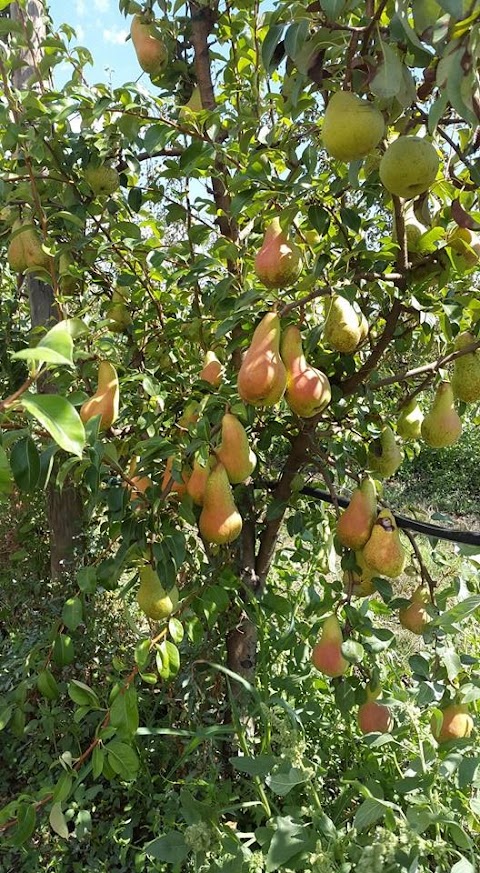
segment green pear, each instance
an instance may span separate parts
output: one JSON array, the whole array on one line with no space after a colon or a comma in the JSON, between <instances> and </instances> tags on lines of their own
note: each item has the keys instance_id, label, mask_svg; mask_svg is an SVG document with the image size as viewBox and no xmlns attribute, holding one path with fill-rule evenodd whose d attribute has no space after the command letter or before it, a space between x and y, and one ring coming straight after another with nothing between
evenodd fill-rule
<instances>
[{"instance_id":1,"label":"green pear","mask_svg":"<svg viewBox=\"0 0 480 873\"><path fill-rule=\"evenodd\" d=\"M380 179L385 188L392 194L407 199L411 199L428 190L431 185L435 180L439 165L439 158L433 145L426 139L416 136L401 136L388 146L381 160L379 168Z\"/></svg>"},{"instance_id":2,"label":"green pear","mask_svg":"<svg viewBox=\"0 0 480 873\"><path fill-rule=\"evenodd\" d=\"M112 294L112 298L106 312L106 316L109 321L108 327L111 332L124 332L132 323L132 319L124 298L116 289Z\"/></svg>"},{"instance_id":3,"label":"green pear","mask_svg":"<svg viewBox=\"0 0 480 873\"><path fill-rule=\"evenodd\" d=\"M275 405L284 394L286 386L286 370L280 355L280 338L281 332L279 316L274 312L269 312L264 317L254 331L252 341L242 361L237 378L237 389L241 399L254 406L262 406L269 407Z\"/></svg>"},{"instance_id":4,"label":"green pear","mask_svg":"<svg viewBox=\"0 0 480 873\"><path fill-rule=\"evenodd\" d=\"M378 575L394 578L400 575L404 569L406 557L405 552L401 543L397 526L393 515L389 510L385 509L380 512L372 529L371 535L363 550L363 556L368 567Z\"/></svg>"},{"instance_id":5,"label":"green pear","mask_svg":"<svg viewBox=\"0 0 480 873\"><path fill-rule=\"evenodd\" d=\"M347 670L349 665L347 660L342 656L341 647L343 640L342 630L336 615L332 615L325 620L322 627L322 633L320 639L313 648L311 658L312 662L316 669L328 676L333 677L337 677L343 675Z\"/></svg>"},{"instance_id":6,"label":"green pear","mask_svg":"<svg viewBox=\"0 0 480 873\"><path fill-rule=\"evenodd\" d=\"M447 237L447 243L452 253L452 259L458 272L462 273L467 272L477 267L480 260L480 236L467 228L456 227Z\"/></svg>"},{"instance_id":7,"label":"green pear","mask_svg":"<svg viewBox=\"0 0 480 873\"><path fill-rule=\"evenodd\" d=\"M80 280L75 276L71 274L70 269L74 264L74 261L69 252L64 251L60 253L58 260L58 283L61 290L64 295L68 295L73 293L79 289Z\"/></svg>"},{"instance_id":8,"label":"green pear","mask_svg":"<svg viewBox=\"0 0 480 873\"><path fill-rule=\"evenodd\" d=\"M370 537L373 526L377 516L377 510L376 491L374 481L370 476L366 476L359 487L353 491L349 504L340 517L337 523L336 534L342 545L355 551L361 549L366 543Z\"/></svg>"},{"instance_id":9,"label":"green pear","mask_svg":"<svg viewBox=\"0 0 480 873\"><path fill-rule=\"evenodd\" d=\"M222 439L219 448L215 450L216 457L225 467L229 480L233 484L242 483L251 476L256 465L256 455L250 448L246 431L237 417L230 413L226 413L222 419Z\"/></svg>"},{"instance_id":10,"label":"green pear","mask_svg":"<svg viewBox=\"0 0 480 873\"><path fill-rule=\"evenodd\" d=\"M353 353L365 335L365 325L366 321L363 316L359 316L351 304L342 296L333 294L331 298L325 298L324 306L325 310L324 337L326 343L334 349L342 353Z\"/></svg>"},{"instance_id":11,"label":"green pear","mask_svg":"<svg viewBox=\"0 0 480 873\"><path fill-rule=\"evenodd\" d=\"M301 266L300 252L298 248L282 229L279 218L275 217L267 227L262 245L255 258L254 267L256 275L267 288L285 288L291 286L298 276Z\"/></svg>"},{"instance_id":12,"label":"green pear","mask_svg":"<svg viewBox=\"0 0 480 873\"><path fill-rule=\"evenodd\" d=\"M187 103L180 107L179 112L179 119L183 121L189 121L189 113L195 113L203 111L203 106L199 87L195 86Z\"/></svg>"},{"instance_id":13,"label":"green pear","mask_svg":"<svg viewBox=\"0 0 480 873\"><path fill-rule=\"evenodd\" d=\"M222 463L217 463L209 475L204 494L202 511L199 520L199 528L201 535L206 542L216 544L230 543L240 535L242 528L242 519L235 504L231 487L225 467Z\"/></svg>"},{"instance_id":14,"label":"green pear","mask_svg":"<svg viewBox=\"0 0 480 873\"><path fill-rule=\"evenodd\" d=\"M103 195L111 195L118 189L120 182L118 173L114 168L106 164L98 166L94 164L90 164L85 168L84 175L85 179L96 196Z\"/></svg>"},{"instance_id":15,"label":"green pear","mask_svg":"<svg viewBox=\"0 0 480 873\"><path fill-rule=\"evenodd\" d=\"M41 241L34 224L30 221L24 221L18 220L13 223L12 233L7 252L7 259L10 267L14 272L22 273L29 269L48 269L49 263L48 255L43 251Z\"/></svg>"},{"instance_id":16,"label":"green pear","mask_svg":"<svg viewBox=\"0 0 480 873\"><path fill-rule=\"evenodd\" d=\"M460 437L462 430L462 423L454 405L454 395L451 383L443 380L438 387L431 408L424 418L421 427L422 437L427 444L434 448L442 448L455 444Z\"/></svg>"},{"instance_id":17,"label":"green pear","mask_svg":"<svg viewBox=\"0 0 480 873\"><path fill-rule=\"evenodd\" d=\"M475 403L480 401L480 350L478 349L455 359L451 381L452 388L455 398L467 403ZM474 335L467 331L459 334L455 341L455 350L458 351L468 346L476 341Z\"/></svg>"},{"instance_id":18,"label":"green pear","mask_svg":"<svg viewBox=\"0 0 480 873\"><path fill-rule=\"evenodd\" d=\"M368 451L367 458L368 469L373 473L383 478L389 478L393 476L402 463L404 456L403 451L397 444L394 433L390 426L387 425L383 427L379 438L371 441Z\"/></svg>"},{"instance_id":19,"label":"green pear","mask_svg":"<svg viewBox=\"0 0 480 873\"><path fill-rule=\"evenodd\" d=\"M296 326L290 325L283 334L281 345L281 356L286 368L287 384L285 398L291 410L301 417L308 418L320 413L329 403L331 399L331 392L329 380L323 372L308 364L303 353L301 333Z\"/></svg>"},{"instance_id":20,"label":"green pear","mask_svg":"<svg viewBox=\"0 0 480 873\"><path fill-rule=\"evenodd\" d=\"M405 440L413 440L421 438L421 425L424 417L416 398L412 398L406 405L402 407L396 426L397 434Z\"/></svg>"},{"instance_id":21,"label":"green pear","mask_svg":"<svg viewBox=\"0 0 480 873\"><path fill-rule=\"evenodd\" d=\"M137 602L141 610L150 618L157 621L168 618L177 608L179 599L179 594L176 585L168 592L164 589L156 572L150 564L140 568L139 574L140 580L140 585L137 594Z\"/></svg>"},{"instance_id":22,"label":"green pear","mask_svg":"<svg viewBox=\"0 0 480 873\"><path fill-rule=\"evenodd\" d=\"M429 615L424 606L430 602L429 592L423 586L419 586L412 594L409 605L399 610L399 620L401 625L415 634L422 635L425 625L429 622Z\"/></svg>"},{"instance_id":23,"label":"green pear","mask_svg":"<svg viewBox=\"0 0 480 873\"><path fill-rule=\"evenodd\" d=\"M342 161L349 162L363 158L376 147L384 135L385 125L383 114L371 103L350 92L340 91L332 94L325 112L322 131L323 143L328 153L333 157Z\"/></svg>"}]
</instances>

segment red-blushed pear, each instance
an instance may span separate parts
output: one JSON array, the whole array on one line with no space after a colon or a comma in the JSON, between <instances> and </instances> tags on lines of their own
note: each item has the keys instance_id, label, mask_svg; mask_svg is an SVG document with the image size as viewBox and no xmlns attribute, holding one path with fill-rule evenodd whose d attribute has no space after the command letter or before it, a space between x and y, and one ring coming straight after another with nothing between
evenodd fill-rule
<instances>
[{"instance_id":1,"label":"red-blushed pear","mask_svg":"<svg viewBox=\"0 0 480 873\"><path fill-rule=\"evenodd\" d=\"M442 718L441 723L434 713L431 720L431 730L434 737L439 744L468 737L470 736L473 729L473 720L468 711L468 706L457 704L451 704L442 710Z\"/></svg>"},{"instance_id":2,"label":"red-blushed pear","mask_svg":"<svg viewBox=\"0 0 480 873\"><path fill-rule=\"evenodd\" d=\"M385 125L383 115L375 105L351 92L345 91L338 91L331 96L324 116L322 132L323 143L328 153L334 158L347 162L361 159L371 152L378 144L384 135Z\"/></svg>"},{"instance_id":3,"label":"red-blushed pear","mask_svg":"<svg viewBox=\"0 0 480 873\"><path fill-rule=\"evenodd\" d=\"M421 438L421 426L424 417L416 398L412 398L401 410L397 423L396 430L398 435L405 440L412 440Z\"/></svg>"},{"instance_id":4,"label":"red-blushed pear","mask_svg":"<svg viewBox=\"0 0 480 873\"><path fill-rule=\"evenodd\" d=\"M153 23L149 21L146 17L140 14L134 14L131 24L130 33L132 41L136 54L138 62L143 71L147 73L151 76L156 76L161 73L168 60L168 54L165 45Z\"/></svg>"},{"instance_id":5,"label":"red-blushed pear","mask_svg":"<svg viewBox=\"0 0 480 873\"><path fill-rule=\"evenodd\" d=\"M107 430L117 420L119 412L119 385L118 376L115 367L108 361L103 361L99 363L98 376L98 385L97 390L94 395L83 404L80 410L80 417L84 423L99 415L101 416L100 425L100 430Z\"/></svg>"},{"instance_id":6,"label":"red-blushed pear","mask_svg":"<svg viewBox=\"0 0 480 873\"><path fill-rule=\"evenodd\" d=\"M223 378L223 367L214 351L210 350L206 352L203 364L203 367L199 375L200 379L210 383L214 387L219 387Z\"/></svg>"},{"instance_id":7,"label":"red-blushed pear","mask_svg":"<svg viewBox=\"0 0 480 873\"><path fill-rule=\"evenodd\" d=\"M303 352L301 332L295 325L291 325L284 331L281 342L281 356L286 368L286 374L287 380L285 398L291 410L301 417L308 418L320 413L328 404L331 399L331 392L329 380L325 374L307 363Z\"/></svg>"},{"instance_id":8,"label":"red-blushed pear","mask_svg":"<svg viewBox=\"0 0 480 873\"><path fill-rule=\"evenodd\" d=\"M341 650L341 646L343 642L343 637L340 624L336 615L332 615L325 620L322 627L322 633L320 639L313 648L311 658L312 662L316 669L328 676L333 677L338 677L344 674L347 670L349 665L347 660L343 656Z\"/></svg>"},{"instance_id":9,"label":"red-blushed pear","mask_svg":"<svg viewBox=\"0 0 480 873\"><path fill-rule=\"evenodd\" d=\"M368 469L373 473L383 478L389 478L394 475L397 470L403 462L404 455L403 451L396 442L395 435L390 426L386 425L382 429L380 436L376 439L372 440L369 446L367 456L367 461Z\"/></svg>"},{"instance_id":10,"label":"red-blushed pear","mask_svg":"<svg viewBox=\"0 0 480 873\"><path fill-rule=\"evenodd\" d=\"M137 592L137 603L144 614L153 620L159 621L167 618L176 610L179 600L179 593L176 585L167 592L163 587L156 571L149 565L140 568L139 574L140 580L140 585Z\"/></svg>"},{"instance_id":11,"label":"red-blushed pear","mask_svg":"<svg viewBox=\"0 0 480 873\"><path fill-rule=\"evenodd\" d=\"M267 227L262 245L255 258L254 267L256 275L267 288L282 288L289 287L295 281L299 274L301 265L299 249L282 229L279 218L275 217Z\"/></svg>"},{"instance_id":12,"label":"red-blushed pear","mask_svg":"<svg viewBox=\"0 0 480 873\"><path fill-rule=\"evenodd\" d=\"M181 498L186 492L186 488L191 472L187 467L183 467L181 472L182 482L177 481L172 474L175 459L173 455L168 457L161 485L162 491L166 491L169 488L168 493L176 493Z\"/></svg>"},{"instance_id":13,"label":"red-blushed pear","mask_svg":"<svg viewBox=\"0 0 480 873\"><path fill-rule=\"evenodd\" d=\"M445 380L438 385L432 405L429 411L425 416L421 426L421 433L424 440L431 448L442 448L455 444L461 436L462 428L462 423L454 405L454 396L451 383Z\"/></svg>"},{"instance_id":14,"label":"red-blushed pear","mask_svg":"<svg viewBox=\"0 0 480 873\"><path fill-rule=\"evenodd\" d=\"M9 243L7 251L7 259L10 267L14 272L22 273L29 269L48 269L49 263L48 255L43 251L41 241L33 223L26 221L18 220L14 222L12 229L12 236Z\"/></svg>"},{"instance_id":15,"label":"red-blushed pear","mask_svg":"<svg viewBox=\"0 0 480 873\"><path fill-rule=\"evenodd\" d=\"M367 566L364 558L362 549L355 552L355 559L358 570L345 570L343 575L344 589L347 595L357 597L365 597L375 593L375 588L372 581L376 573Z\"/></svg>"},{"instance_id":16,"label":"red-blushed pear","mask_svg":"<svg viewBox=\"0 0 480 873\"><path fill-rule=\"evenodd\" d=\"M380 512L372 529L371 535L363 550L363 554L366 564L376 575L394 578L400 575L404 568L406 559L405 552L401 543L397 526L393 515L389 510L385 509Z\"/></svg>"},{"instance_id":17,"label":"red-blushed pear","mask_svg":"<svg viewBox=\"0 0 480 873\"><path fill-rule=\"evenodd\" d=\"M240 535L242 528L242 519L235 504L231 487L225 468L222 463L217 463L209 475L205 489L203 506L199 521L200 534L206 542L220 545L232 542Z\"/></svg>"},{"instance_id":18,"label":"red-blushed pear","mask_svg":"<svg viewBox=\"0 0 480 873\"><path fill-rule=\"evenodd\" d=\"M126 484L130 491L130 500L133 501L138 499L139 495L145 493L148 488L152 487L153 483L149 476L138 476L134 474L137 468L138 459L134 457L131 460L129 467L127 471L127 475L132 485Z\"/></svg>"},{"instance_id":19,"label":"red-blushed pear","mask_svg":"<svg viewBox=\"0 0 480 873\"><path fill-rule=\"evenodd\" d=\"M286 386L286 370L280 355L280 339L281 333L280 320L276 312L269 312L264 316L254 332L250 346L246 352L241 364L237 379L237 390L242 400L254 406L270 407L276 404L284 394Z\"/></svg>"},{"instance_id":20,"label":"red-blushed pear","mask_svg":"<svg viewBox=\"0 0 480 873\"><path fill-rule=\"evenodd\" d=\"M412 594L409 605L399 610L399 621L402 626L413 633L418 635L422 634L426 625L430 620L428 613L424 606L430 602L429 592L423 586L419 586Z\"/></svg>"},{"instance_id":21,"label":"red-blushed pear","mask_svg":"<svg viewBox=\"0 0 480 873\"><path fill-rule=\"evenodd\" d=\"M215 450L216 457L225 467L229 480L233 484L239 484L249 478L256 466L256 455L250 448L246 431L237 417L230 413L226 413L222 419L221 445Z\"/></svg>"},{"instance_id":22,"label":"red-blushed pear","mask_svg":"<svg viewBox=\"0 0 480 873\"><path fill-rule=\"evenodd\" d=\"M195 457L192 472L188 480L186 487L186 491L189 495L194 503L199 506L203 506L205 490L213 461L210 457L205 464L199 457Z\"/></svg>"},{"instance_id":23,"label":"red-blushed pear","mask_svg":"<svg viewBox=\"0 0 480 873\"><path fill-rule=\"evenodd\" d=\"M389 707L383 704L378 703L377 699L380 694L380 687L373 690L369 688L367 691L367 700L359 707L357 715L357 720L360 731L364 734L375 732L383 733L387 733L392 730L394 722Z\"/></svg>"},{"instance_id":24,"label":"red-blushed pear","mask_svg":"<svg viewBox=\"0 0 480 873\"><path fill-rule=\"evenodd\" d=\"M377 515L376 491L374 481L370 476L366 476L359 487L353 491L349 504L340 517L337 523L336 532L338 538L343 546L357 551L363 547L370 537Z\"/></svg>"},{"instance_id":25,"label":"red-blushed pear","mask_svg":"<svg viewBox=\"0 0 480 873\"><path fill-rule=\"evenodd\" d=\"M480 350L478 349L471 352L469 352L460 357L456 358L454 362L451 383L455 398L466 403L475 403L480 401ZM455 341L455 350L459 351L476 342L475 336L467 330L458 335Z\"/></svg>"}]
</instances>

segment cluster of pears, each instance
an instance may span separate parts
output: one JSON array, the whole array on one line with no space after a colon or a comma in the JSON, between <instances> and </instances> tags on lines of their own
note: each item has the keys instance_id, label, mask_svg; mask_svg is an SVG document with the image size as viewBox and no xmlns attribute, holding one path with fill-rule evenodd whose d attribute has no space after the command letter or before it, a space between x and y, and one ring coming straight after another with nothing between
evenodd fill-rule
<instances>
[{"instance_id":1,"label":"cluster of pears","mask_svg":"<svg viewBox=\"0 0 480 873\"><path fill-rule=\"evenodd\" d=\"M333 94L329 101L324 115L322 132L323 143L328 153L337 160L349 162L363 159L379 145L385 134L385 122L382 113L372 102L363 99L352 92L342 91ZM436 177L439 165L439 158L433 145L425 138L409 135L399 137L388 145L380 161L379 172L381 182L390 193L406 199L412 199L428 190Z\"/></svg>"},{"instance_id":2,"label":"cluster of pears","mask_svg":"<svg viewBox=\"0 0 480 873\"><path fill-rule=\"evenodd\" d=\"M147 73L152 77L158 76L167 64L168 58L167 49L156 26L150 14L140 13L133 16L130 29L130 34L137 58L139 64L142 70Z\"/></svg>"},{"instance_id":3,"label":"cluster of pears","mask_svg":"<svg viewBox=\"0 0 480 873\"><path fill-rule=\"evenodd\" d=\"M80 410L80 417L84 423L100 415L99 430L103 431L109 429L113 423L117 420L119 412L119 382L116 369L110 361L101 361L98 370L98 386L94 395L84 402Z\"/></svg>"}]
</instances>

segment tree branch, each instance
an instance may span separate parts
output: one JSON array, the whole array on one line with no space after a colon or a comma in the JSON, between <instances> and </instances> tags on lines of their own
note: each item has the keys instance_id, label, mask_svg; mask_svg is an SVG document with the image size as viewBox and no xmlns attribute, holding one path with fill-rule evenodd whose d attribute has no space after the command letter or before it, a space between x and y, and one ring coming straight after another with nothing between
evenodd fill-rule
<instances>
[{"instance_id":1,"label":"tree branch","mask_svg":"<svg viewBox=\"0 0 480 873\"><path fill-rule=\"evenodd\" d=\"M355 373L339 385L345 396L354 393L358 386L367 380L370 375L376 368L383 354L393 338L400 314L402 310L402 305L399 299L395 298L391 309L386 319L384 330L378 341L364 365Z\"/></svg>"}]
</instances>

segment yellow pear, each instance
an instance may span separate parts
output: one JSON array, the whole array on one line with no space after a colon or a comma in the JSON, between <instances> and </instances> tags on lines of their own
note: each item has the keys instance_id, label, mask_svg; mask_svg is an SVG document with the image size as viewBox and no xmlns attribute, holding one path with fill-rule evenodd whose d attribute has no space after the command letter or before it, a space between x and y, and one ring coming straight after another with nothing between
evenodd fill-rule
<instances>
[{"instance_id":1,"label":"yellow pear","mask_svg":"<svg viewBox=\"0 0 480 873\"><path fill-rule=\"evenodd\" d=\"M421 436L421 425L424 417L416 398L412 398L406 405L402 407L400 414L398 418L396 427L397 433L402 439L409 440L419 439Z\"/></svg>"},{"instance_id":2,"label":"yellow pear","mask_svg":"<svg viewBox=\"0 0 480 873\"><path fill-rule=\"evenodd\" d=\"M40 269L48 269L49 263L48 255L43 251L40 238L32 222L23 222L18 220L13 223L12 233L7 252L7 259L10 267L14 272L22 273L29 269L39 268Z\"/></svg>"},{"instance_id":3,"label":"yellow pear","mask_svg":"<svg viewBox=\"0 0 480 873\"><path fill-rule=\"evenodd\" d=\"M224 466L230 482L236 484L243 482L251 476L256 465L256 455L250 448L246 431L237 417L230 413L226 413L222 419L222 440L219 448L215 450L216 457Z\"/></svg>"},{"instance_id":4,"label":"yellow pear","mask_svg":"<svg viewBox=\"0 0 480 873\"><path fill-rule=\"evenodd\" d=\"M462 423L454 405L454 396L451 383L447 381L442 381L437 388L431 409L426 415L421 426L421 433L424 440L428 445L434 448L442 448L455 444L460 437L462 430Z\"/></svg>"},{"instance_id":5,"label":"yellow pear","mask_svg":"<svg viewBox=\"0 0 480 873\"><path fill-rule=\"evenodd\" d=\"M301 333L296 326L290 325L283 334L281 345L281 356L286 368L287 384L285 398L291 410L301 417L308 418L321 412L329 403L331 399L331 392L329 380L324 373L308 364L303 353Z\"/></svg>"},{"instance_id":6,"label":"yellow pear","mask_svg":"<svg viewBox=\"0 0 480 873\"><path fill-rule=\"evenodd\" d=\"M172 587L168 592L164 589L156 572L149 564L148 566L141 567L139 572L140 584L137 594L137 602L140 608L147 616L153 620L159 621L168 618L177 608L179 600L179 593L176 586Z\"/></svg>"},{"instance_id":7,"label":"yellow pear","mask_svg":"<svg viewBox=\"0 0 480 873\"><path fill-rule=\"evenodd\" d=\"M241 399L252 405L269 407L275 405L284 394L286 386L286 370L280 355L280 320L276 312L268 312L261 321L254 332L251 344L244 356L237 378L237 389Z\"/></svg>"},{"instance_id":8,"label":"yellow pear","mask_svg":"<svg viewBox=\"0 0 480 873\"><path fill-rule=\"evenodd\" d=\"M406 557L405 552L401 543L397 526L393 515L389 510L385 509L380 512L372 529L371 535L363 550L364 559L368 567L377 575L394 578L400 575L404 569Z\"/></svg>"},{"instance_id":9,"label":"yellow pear","mask_svg":"<svg viewBox=\"0 0 480 873\"><path fill-rule=\"evenodd\" d=\"M226 470L222 463L217 463L209 475L205 489L203 506L199 521L199 530L204 540L209 543L218 544L230 543L240 535L242 528L242 519L235 504L231 487Z\"/></svg>"},{"instance_id":10,"label":"yellow pear","mask_svg":"<svg viewBox=\"0 0 480 873\"><path fill-rule=\"evenodd\" d=\"M468 707L464 705L454 704L450 704L442 710L442 720L440 725L435 715L432 717L431 724L432 733L439 744L451 741L469 737L473 729L473 720L468 711Z\"/></svg>"},{"instance_id":11,"label":"yellow pear","mask_svg":"<svg viewBox=\"0 0 480 873\"><path fill-rule=\"evenodd\" d=\"M452 388L455 398L467 403L475 403L480 401L480 350L478 349L455 359L451 381ZM466 331L459 334L455 341L455 350L459 351L464 348L475 342L476 338L470 332Z\"/></svg>"},{"instance_id":12,"label":"yellow pear","mask_svg":"<svg viewBox=\"0 0 480 873\"><path fill-rule=\"evenodd\" d=\"M373 579L377 574L368 567L365 561L362 550L355 551L355 557L357 568L355 571L349 570L345 570L343 576L344 589L348 595L356 597L365 597L375 593L375 588L373 584Z\"/></svg>"},{"instance_id":13,"label":"yellow pear","mask_svg":"<svg viewBox=\"0 0 480 873\"><path fill-rule=\"evenodd\" d=\"M85 169L84 174L85 179L96 196L103 195L109 196L115 192L118 188L120 183L119 176L116 170L107 164L103 164L99 166L90 163Z\"/></svg>"},{"instance_id":14,"label":"yellow pear","mask_svg":"<svg viewBox=\"0 0 480 873\"><path fill-rule=\"evenodd\" d=\"M369 446L367 457L368 469L375 474L383 478L390 478L395 473L402 463L404 456L403 451L397 444L393 431L388 425L383 427L379 438L372 440Z\"/></svg>"},{"instance_id":15,"label":"yellow pear","mask_svg":"<svg viewBox=\"0 0 480 873\"><path fill-rule=\"evenodd\" d=\"M80 417L84 423L88 421L96 416L101 415L99 430L107 430L117 420L119 412L119 385L118 376L115 367L108 361L103 361L99 363L98 376L98 385L97 390L94 395L83 404L80 410Z\"/></svg>"},{"instance_id":16,"label":"yellow pear","mask_svg":"<svg viewBox=\"0 0 480 873\"><path fill-rule=\"evenodd\" d=\"M415 634L422 635L425 625L431 620L424 606L430 602L429 592L423 586L419 586L413 593L408 606L399 610L399 620L401 625Z\"/></svg>"},{"instance_id":17,"label":"yellow pear","mask_svg":"<svg viewBox=\"0 0 480 873\"><path fill-rule=\"evenodd\" d=\"M130 33L132 41L136 54L138 62L143 71L147 73L151 76L156 76L160 74L168 61L168 54L164 43L158 31L153 23L148 21L146 17L140 14L134 14L131 24Z\"/></svg>"},{"instance_id":18,"label":"yellow pear","mask_svg":"<svg viewBox=\"0 0 480 873\"><path fill-rule=\"evenodd\" d=\"M340 91L333 94L330 99L324 115L322 134L324 146L329 154L336 159L349 162L363 158L376 147L384 135L385 125L384 119L381 113L372 103L362 99L356 94L345 91Z\"/></svg>"},{"instance_id":19,"label":"yellow pear","mask_svg":"<svg viewBox=\"0 0 480 873\"><path fill-rule=\"evenodd\" d=\"M349 504L340 517L337 523L336 533L342 545L356 551L362 548L370 537L377 515L376 491L374 481L370 476L366 476L359 487L353 491Z\"/></svg>"},{"instance_id":20,"label":"yellow pear","mask_svg":"<svg viewBox=\"0 0 480 873\"><path fill-rule=\"evenodd\" d=\"M194 503L199 506L203 506L206 485L211 471L212 459L209 458L205 464L197 455L194 460L193 469L186 485L186 491L189 495Z\"/></svg>"},{"instance_id":21,"label":"yellow pear","mask_svg":"<svg viewBox=\"0 0 480 873\"><path fill-rule=\"evenodd\" d=\"M279 218L275 217L271 222L266 230L262 246L255 258L254 268L257 276L267 288L283 288L288 287L294 282L298 275L301 267L300 252L297 246L293 243L282 229Z\"/></svg>"},{"instance_id":22,"label":"yellow pear","mask_svg":"<svg viewBox=\"0 0 480 873\"><path fill-rule=\"evenodd\" d=\"M223 378L223 367L214 351L210 350L206 352L202 369L199 375L199 378L209 383L214 387L219 387Z\"/></svg>"},{"instance_id":23,"label":"yellow pear","mask_svg":"<svg viewBox=\"0 0 480 873\"><path fill-rule=\"evenodd\" d=\"M347 670L349 665L347 660L342 656L341 647L343 640L342 630L336 615L332 615L325 619L322 627L322 631L320 639L313 648L311 658L312 662L316 669L330 677L337 677L343 675Z\"/></svg>"},{"instance_id":24,"label":"yellow pear","mask_svg":"<svg viewBox=\"0 0 480 873\"><path fill-rule=\"evenodd\" d=\"M324 303L325 311L324 338L327 345L342 353L351 353L355 351L365 333L365 319L360 317L350 303L344 297L335 294L330 298L326 298Z\"/></svg>"},{"instance_id":25,"label":"yellow pear","mask_svg":"<svg viewBox=\"0 0 480 873\"><path fill-rule=\"evenodd\" d=\"M380 162L379 173L381 182L390 193L406 199L412 199L428 190L435 179L439 165L439 158L433 145L426 139L416 136L401 136L388 146Z\"/></svg>"}]
</instances>

